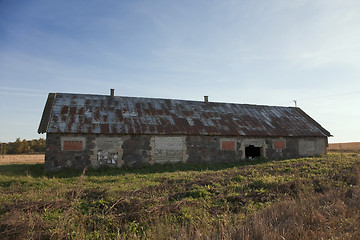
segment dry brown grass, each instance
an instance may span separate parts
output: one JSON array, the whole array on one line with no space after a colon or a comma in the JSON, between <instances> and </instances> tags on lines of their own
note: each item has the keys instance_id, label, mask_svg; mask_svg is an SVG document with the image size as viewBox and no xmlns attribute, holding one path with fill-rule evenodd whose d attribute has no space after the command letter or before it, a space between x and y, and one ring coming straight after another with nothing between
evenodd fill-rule
<instances>
[{"instance_id":1,"label":"dry brown grass","mask_svg":"<svg viewBox=\"0 0 360 240\"><path fill-rule=\"evenodd\" d=\"M33 164L44 163L45 156L44 155L44 154L30 154L26 155L0 155L0 164Z\"/></svg>"},{"instance_id":2,"label":"dry brown grass","mask_svg":"<svg viewBox=\"0 0 360 240\"><path fill-rule=\"evenodd\" d=\"M329 150L341 151L339 150L347 151L360 151L360 142L351 142L347 143L330 143L328 149Z\"/></svg>"},{"instance_id":3,"label":"dry brown grass","mask_svg":"<svg viewBox=\"0 0 360 240\"><path fill-rule=\"evenodd\" d=\"M169 171L170 166L157 166L141 169L106 169L99 171L92 170L74 175L69 171L52 175L42 175L42 165L9 165L0 166L0 239L167 239L247 239L269 240L286 239L360 239L360 153L336 153L332 152L325 156L258 163L224 167L220 169L209 169L212 165L199 169L194 165L190 170L188 165L177 165L176 171Z\"/></svg>"}]
</instances>

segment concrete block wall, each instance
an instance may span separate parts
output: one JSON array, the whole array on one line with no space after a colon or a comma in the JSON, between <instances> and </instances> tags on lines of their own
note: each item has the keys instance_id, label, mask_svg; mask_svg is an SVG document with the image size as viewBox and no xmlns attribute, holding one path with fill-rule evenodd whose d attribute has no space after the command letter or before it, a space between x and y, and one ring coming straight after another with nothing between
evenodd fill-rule
<instances>
[{"instance_id":1,"label":"concrete block wall","mask_svg":"<svg viewBox=\"0 0 360 240\"><path fill-rule=\"evenodd\" d=\"M152 136L150 142L151 140L151 157L150 164L160 163L158 164L165 163L170 163L183 162L183 163L187 162L188 158L186 143L186 136Z\"/></svg>"},{"instance_id":2,"label":"concrete block wall","mask_svg":"<svg viewBox=\"0 0 360 240\"><path fill-rule=\"evenodd\" d=\"M156 164L181 162L206 163L237 162L245 158L245 149L250 145L260 148L260 156L264 158L277 159L310 156L326 153L327 138L298 138L294 137L278 138L220 137L222 136L166 136L144 135L129 135L125 136L115 135L98 135L92 134L82 135L70 134L72 135L47 134L47 143L45 161L45 171L56 171L65 168L72 168L81 169L87 166L94 168L105 166L119 167L126 166L132 167Z\"/></svg>"}]
</instances>

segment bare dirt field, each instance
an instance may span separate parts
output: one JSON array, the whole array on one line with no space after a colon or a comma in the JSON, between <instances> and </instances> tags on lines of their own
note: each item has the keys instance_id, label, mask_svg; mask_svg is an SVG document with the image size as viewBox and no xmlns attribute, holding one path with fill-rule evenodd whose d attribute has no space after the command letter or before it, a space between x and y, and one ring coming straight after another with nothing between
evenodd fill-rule
<instances>
[{"instance_id":1,"label":"bare dirt field","mask_svg":"<svg viewBox=\"0 0 360 240\"><path fill-rule=\"evenodd\" d=\"M351 142L347 143L330 143L328 149L329 150L339 150L352 151L350 150L359 151L360 149L360 142Z\"/></svg>"},{"instance_id":2,"label":"bare dirt field","mask_svg":"<svg viewBox=\"0 0 360 240\"><path fill-rule=\"evenodd\" d=\"M29 155L0 155L0 164L29 164L44 163L44 154L33 154Z\"/></svg>"}]
</instances>

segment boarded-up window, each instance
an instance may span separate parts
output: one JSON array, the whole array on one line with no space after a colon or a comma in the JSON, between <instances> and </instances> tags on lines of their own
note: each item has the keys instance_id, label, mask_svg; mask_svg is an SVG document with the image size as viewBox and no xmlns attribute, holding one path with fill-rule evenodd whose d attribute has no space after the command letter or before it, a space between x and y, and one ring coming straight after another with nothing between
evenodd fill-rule
<instances>
[{"instance_id":1,"label":"boarded-up window","mask_svg":"<svg viewBox=\"0 0 360 240\"><path fill-rule=\"evenodd\" d=\"M273 142L274 148L275 149L285 149L285 141L279 140L281 141L275 141Z\"/></svg>"},{"instance_id":2,"label":"boarded-up window","mask_svg":"<svg viewBox=\"0 0 360 240\"><path fill-rule=\"evenodd\" d=\"M181 137L155 137L155 148L161 150L173 150L177 151L177 150L181 151L182 149L182 144L183 138Z\"/></svg>"},{"instance_id":3,"label":"boarded-up window","mask_svg":"<svg viewBox=\"0 0 360 240\"><path fill-rule=\"evenodd\" d=\"M221 144L221 149L224 150L235 150L235 141L222 141Z\"/></svg>"},{"instance_id":4,"label":"boarded-up window","mask_svg":"<svg viewBox=\"0 0 360 240\"><path fill-rule=\"evenodd\" d=\"M66 139L63 143L63 150L66 151L82 151L83 149L83 141L66 141Z\"/></svg>"},{"instance_id":5,"label":"boarded-up window","mask_svg":"<svg viewBox=\"0 0 360 240\"><path fill-rule=\"evenodd\" d=\"M315 141L313 140L309 140L311 141L307 141L307 150L308 154L313 155L315 154Z\"/></svg>"},{"instance_id":6,"label":"boarded-up window","mask_svg":"<svg viewBox=\"0 0 360 240\"><path fill-rule=\"evenodd\" d=\"M83 151L85 148L85 137L76 137L66 136L62 136L61 139L61 150L66 151Z\"/></svg>"},{"instance_id":7,"label":"boarded-up window","mask_svg":"<svg viewBox=\"0 0 360 240\"><path fill-rule=\"evenodd\" d=\"M154 137L154 162L157 163L175 162L179 162L183 160L184 158L184 141L185 141L184 137L161 137L158 136Z\"/></svg>"},{"instance_id":8,"label":"boarded-up window","mask_svg":"<svg viewBox=\"0 0 360 240\"><path fill-rule=\"evenodd\" d=\"M315 141L310 139L303 139L299 140L299 154L302 156L311 156L315 154Z\"/></svg>"},{"instance_id":9,"label":"boarded-up window","mask_svg":"<svg viewBox=\"0 0 360 240\"><path fill-rule=\"evenodd\" d=\"M121 166L123 163L122 157L123 155L123 151L122 147L123 143L123 139L120 137L112 137L104 136L102 137L97 137L95 141L96 148L97 152L97 156L98 164L101 165L108 165Z\"/></svg>"}]
</instances>

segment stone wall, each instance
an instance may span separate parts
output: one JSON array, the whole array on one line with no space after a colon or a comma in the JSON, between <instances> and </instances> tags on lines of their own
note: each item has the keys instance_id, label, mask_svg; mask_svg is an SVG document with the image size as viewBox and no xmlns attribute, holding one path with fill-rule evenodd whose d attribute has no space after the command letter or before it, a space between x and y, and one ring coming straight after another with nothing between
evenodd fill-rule
<instances>
[{"instance_id":1,"label":"stone wall","mask_svg":"<svg viewBox=\"0 0 360 240\"><path fill-rule=\"evenodd\" d=\"M156 164L182 162L203 163L236 162L246 158L253 153L258 157L274 159L293 158L322 154L326 153L327 138L299 138L295 137L279 138L260 138L238 137L204 136L165 136L143 135L129 135L125 136L115 135L98 135L94 134L80 135L73 134L69 135L51 134L47 134L47 141L45 157L45 171L56 171L65 168L72 168L81 169L87 166L94 168L105 166L119 167L126 166L132 167Z\"/></svg>"},{"instance_id":2,"label":"stone wall","mask_svg":"<svg viewBox=\"0 0 360 240\"><path fill-rule=\"evenodd\" d=\"M229 162L233 162L237 161L241 159L242 154L240 149L236 149L237 138L222 138L218 136L188 136L186 139L187 150L188 154L188 162L199 163L208 163ZM227 150L221 150L221 140L228 141L230 140L235 142L234 150L225 149Z\"/></svg>"},{"instance_id":3,"label":"stone wall","mask_svg":"<svg viewBox=\"0 0 360 240\"><path fill-rule=\"evenodd\" d=\"M91 135L85 137L80 135L71 135L71 138L77 138L85 140L85 148L81 150L64 151L63 148L64 137L58 134L47 134L46 142L45 159L45 171L55 171L60 170L64 168L69 168L82 169L87 166L91 166L90 158L91 150L90 150L93 146L93 141L96 137ZM67 140L69 136L65 136L65 140Z\"/></svg>"}]
</instances>

